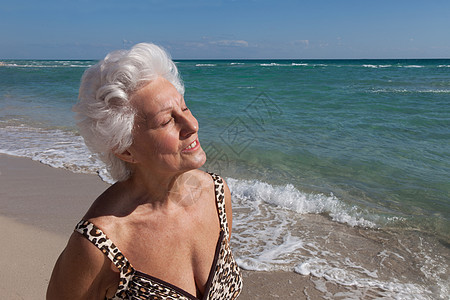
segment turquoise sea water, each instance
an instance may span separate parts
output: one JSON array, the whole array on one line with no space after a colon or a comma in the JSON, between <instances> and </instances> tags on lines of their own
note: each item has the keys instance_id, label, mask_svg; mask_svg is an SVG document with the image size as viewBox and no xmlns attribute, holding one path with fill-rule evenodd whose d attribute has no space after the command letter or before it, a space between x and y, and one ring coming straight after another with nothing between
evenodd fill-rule
<instances>
[{"instance_id":1,"label":"turquoise sea water","mask_svg":"<svg viewBox=\"0 0 450 300\"><path fill-rule=\"evenodd\" d=\"M323 193L332 193L346 202L381 216L403 217L432 231L450 237L450 61L431 60L411 61L297 61L205 62L199 63L185 62L179 64L187 86L187 98L198 115L208 141L214 141L217 148L223 150L238 174L272 183L290 183L302 190ZM219 131L221 138L215 139Z\"/></svg>"},{"instance_id":2,"label":"turquoise sea water","mask_svg":"<svg viewBox=\"0 0 450 300\"><path fill-rule=\"evenodd\" d=\"M238 211L254 211L257 202L258 212L251 220L239 215L235 217L237 251L242 266L259 270L284 269L283 254L299 252L297 246L303 241L292 239L296 229L289 227L302 216L319 214L338 224L344 224L353 228L411 231L434 237L447 251L450 240L450 60L218 60L214 61L176 61L186 87L185 100L200 124L200 141L209 156L205 169L216 171L228 179ZM77 172L97 172L107 180L101 164L89 155L76 131L71 108L76 101L80 78L85 69L97 61L69 61L7 60L0 68L0 152L33 158L56 167L62 167ZM240 222L259 223L252 235L279 217L270 234L284 232L281 244L262 247L259 240L249 251ZM438 295L448 291L447 255L431 263L445 269L439 277L432 283L439 287ZM269 261L250 253L257 250L278 254L277 258ZM286 268L304 271L303 256Z\"/></svg>"}]
</instances>

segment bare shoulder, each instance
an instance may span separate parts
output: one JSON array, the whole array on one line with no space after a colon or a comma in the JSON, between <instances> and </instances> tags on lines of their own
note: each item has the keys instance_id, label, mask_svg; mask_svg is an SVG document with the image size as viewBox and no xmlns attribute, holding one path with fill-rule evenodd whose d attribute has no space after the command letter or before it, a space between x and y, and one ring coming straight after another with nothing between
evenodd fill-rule
<instances>
[{"instance_id":1,"label":"bare shoulder","mask_svg":"<svg viewBox=\"0 0 450 300\"><path fill-rule=\"evenodd\" d=\"M201 170L197 169L193 170L188 172L189 176L190 176L194 177L197 181L203 185L210 185L211 183L211 175Z\"/></svg>"},{"instance_id":2,"label":"bare shoulder","mask_svg":"<svg viewBox=\"0 0 450 300\"><path fill-rule=\"evenodd\" d=\"M189 171L188 174L189 174L197 179L203 185L208 187L212 186L213 180L213 178L210 173L197 169L195 170ZM224 181L225 183L225 180ZM226 186L226 183L225 184Z\"/></svg>"},{"instance_id":3,"label":"bare shoulder","mask_svg":"<svg viewBox=\"0 0 450 300\"><path fill-rule=\"evenodd\" d=\"M225 210L227 218L228 228L229 228L230 236L228 237L231 237L232 225L232 204L231 193L229 188L224 178L222 178L223 182L224 193L225 199ZM199 171L203 173L202 176L204 176L205 184L209 187L213 186L212 183L211 175L207 173L201 171Z\"/></svg>"},{"instance_id":4,"label":"bare shoulder","mask_svg":"<svg viewBox=\"0 0 450 300\"><path fill-rule=\"evenodd\" d=\"M71 236L66 247L58 259L52 273L47 292L47 299L102 299L114 292L117 287L118 278L118 273L112 268L112 264L108 258L96 247L88 240L75 231Z\"/></svg>"},{"instance_id":5,"label":"bare shoulder","mask_svg":"<svg viewBox=\"0 0 450 300\"><path fill-rule=\"evenodd\" d=\"M127 194L128 190L122 186L123 183L119 182L112 185L101 194L92 204L83 218L83 220L89 220L91 221L102 229L107 229L102 227L102 223L108 224L108 222L101 222L106 218L109 222L108 216L117 216L126 215L131 212L127 210L126 203Z\"/></svg>"}]
</instances>

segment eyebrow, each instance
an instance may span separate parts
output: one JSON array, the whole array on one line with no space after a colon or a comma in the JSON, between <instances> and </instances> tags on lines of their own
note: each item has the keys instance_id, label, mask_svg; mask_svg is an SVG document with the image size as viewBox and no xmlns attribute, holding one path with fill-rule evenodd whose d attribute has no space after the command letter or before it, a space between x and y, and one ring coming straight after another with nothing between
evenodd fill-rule
<instances>
[{"instance_id":1,"label":"eyebrow","mask_svg":"<svg viewBox=\"0 0 450 300\"><path fill-rule=\"evenodd\" d=\"M174 108L172 107L174 106L168 106L166 107L165 107L158 111L155 115L155 117L159 114L163 112L168 111ZM180 102L180 106L184 101L184 98L185 97L181 96L179 102Z\"/></svg>"},{"instance_id":2,"label":"eyebrow","mask_svg":"<svg viewBox=\"0 0 450 300\"><path fill-rule=\"evenodd\" d=\"M172 106L168 106L164 108L163 108L156 113L155 116L155 117L161 113L163 112L172 110L173 108Z\"/></svg>"}]
</instances>

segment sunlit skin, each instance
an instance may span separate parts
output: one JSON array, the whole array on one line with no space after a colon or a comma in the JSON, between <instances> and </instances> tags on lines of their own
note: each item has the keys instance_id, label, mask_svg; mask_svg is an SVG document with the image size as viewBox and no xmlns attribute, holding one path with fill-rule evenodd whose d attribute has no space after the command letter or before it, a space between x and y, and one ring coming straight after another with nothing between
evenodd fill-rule
<instances>
[{"instance_id":1,"label":"sunlit skin","mask_svg":"<svg viewBox=\"0 0 450 300\"><path fill-rule=\"evenodd\" d=\"M190 170L198 169L205 163L206 157L198 138L198 123L185 103L184 99L170 82L163 78L158 78L134 94L131 99L131 103L138 113L136 117L133 132L133 143L128 150L118 156L131 164L133 174L132 179L139 181L150 190L155 190L148 184L156 186L158 193L162 191L161 187L167 187L167 191L173 189L178 175ZM194 143L196 147L186 149ZM154 198L155 193L151 193Z\"/></svg>"},{"instance_id":2,"label":"sunlit skin","mask_svg":"<svg viewBox=\"0 0 450 300\"><path fill-rule=\"evenodd\" d=\"M165 174L171 172L180 173L188 170L200 168L206 160L206 157L198 142L198 123L185 103L184 98L178 92L172 84L163 78L159 78L137 92L131 99L132 104L139 113L136 117L133 133L134 142L128 150L132 156L136 165L136 171L144 172L158 172L163 169ZM185 149L195 141L197 141L197 146L192 149ZM144 165L146 170L139 170L139 165Z\"/></svg>"},{"instance_id":3,"label":"sunlit skin","mask_svg":"<svg viewBox=\"0 0 450 300\"><path fill-rule=\"evenodd\" d=\"M168 282L200 298L202 297L214 258L215 251L220 232L220 226L215 199L213 183L210 175L197 169L205 163L206 155L201 147L198 135L198 122L186 106L184 99L171 83L162 78L158 78L136 92L131 98L131 104L137 113L133 130L133 143L127 150L116 155L130 166L131 172L130 178L124 181L115 183L99 196L83 218L90 221L103 230L128 259L135 269ZM117 269L107 257L85 238L78 233L73 233L66 248L59 258L52 275L48 288L47 299L101 299L112 297L117 290L119 278ZM230 233L232 221L231 196L228 188L225 183L225 205Z\"/></svg>"}]
</instances>

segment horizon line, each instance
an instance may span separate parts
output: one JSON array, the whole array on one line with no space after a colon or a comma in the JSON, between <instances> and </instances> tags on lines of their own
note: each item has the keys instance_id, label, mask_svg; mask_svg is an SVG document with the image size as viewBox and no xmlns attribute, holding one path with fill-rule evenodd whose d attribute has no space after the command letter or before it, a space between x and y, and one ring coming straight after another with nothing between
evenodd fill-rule
<instances>
[{"instance_id":1,"label":"horizon line","mask_svg":"<svg viewBox=\"0 0 450 300\"><path fill-rule=\"evenodd\" d=\"M440 57L442 58L172 58L173 61L197 61L201 60L206 61L219 61L242 60L246 61L269 60L276 60L280 61L295 60L333 60L337 61L342 60L449 60L450 57L446 58ZM58 60L79 61L83 61L100 60L104 58L41 58L0 58L0 62L4 61L13 60Z\"/></svg>"}]
</instances>

